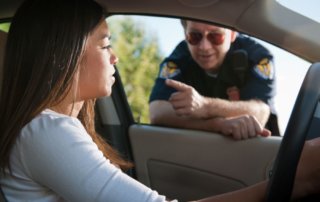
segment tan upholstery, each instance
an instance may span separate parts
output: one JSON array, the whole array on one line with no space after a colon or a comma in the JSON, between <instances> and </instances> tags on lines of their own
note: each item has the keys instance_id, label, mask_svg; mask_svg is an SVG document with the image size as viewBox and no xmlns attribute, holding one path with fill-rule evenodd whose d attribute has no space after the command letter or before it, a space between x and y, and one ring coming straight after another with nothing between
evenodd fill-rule
<instances>
[{"instance_id":1,"label":"tan upholstery","mask_svg":"<svg viewBox=\"0 0 320 202\"><path fill-rule=\"evenodd\" d=\"M6 43L7 33L1 30L0 31L0 90L1 92L2 76L2 69L4 57L5 45Z\"/></svg>"}]
</instances>

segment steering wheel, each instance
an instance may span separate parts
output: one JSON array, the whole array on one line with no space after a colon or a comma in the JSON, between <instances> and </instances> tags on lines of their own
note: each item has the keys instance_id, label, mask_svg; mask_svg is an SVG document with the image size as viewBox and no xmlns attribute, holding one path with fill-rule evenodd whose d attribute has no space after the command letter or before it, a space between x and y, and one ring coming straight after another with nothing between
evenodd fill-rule
<instances>
[{"instance_id":1,"label":"steering wheel","mask_svg":"<svg viewBox=\"0 0 320 202\"><path fill-rule=\"evenodd\" d=\"M290 201L296 171L305 140L313 138L318 135L313 134L315 133L314 127L316 122L320 121L320 106L319 102L320 90L320 63L314 63L309 69L305 77L297 98L290 118L282 141L274 164L271 177L267 188L266 197L266 202L286 201ZM320 197L316 196L319 202ZM313 196L310 200L314 200Z\"/></svg>"}]
</instances>

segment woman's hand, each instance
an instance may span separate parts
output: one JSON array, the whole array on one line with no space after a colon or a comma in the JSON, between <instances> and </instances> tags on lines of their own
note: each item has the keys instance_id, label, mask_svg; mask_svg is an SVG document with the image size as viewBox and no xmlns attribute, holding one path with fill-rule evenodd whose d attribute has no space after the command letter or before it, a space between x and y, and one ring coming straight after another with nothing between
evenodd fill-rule
<instances>
[{"instance_id":1,"label":"woman's hand","mask_svg":"<svg viewBox=\"0 0 320 202\"><path fill-rule=\"evenodd\" d=\"M296 175L295 183L293 192L292 197L295 199L303 197L309 195L313 194L320 193L320 138L315 138L315 139L307 141L306 142L303 149L299 163Z\"/></svg>"}]
</instances>

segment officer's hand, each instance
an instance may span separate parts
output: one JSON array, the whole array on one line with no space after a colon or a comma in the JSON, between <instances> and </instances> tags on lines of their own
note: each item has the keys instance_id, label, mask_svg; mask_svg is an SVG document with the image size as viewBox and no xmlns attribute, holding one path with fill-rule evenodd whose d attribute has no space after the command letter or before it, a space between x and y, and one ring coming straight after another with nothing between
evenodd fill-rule
<instances>
[{"instance_id":1,"label":"officer's hand","mask_svg":"<svg viewBox=\"0 0 320 202\"><path fill-rule=\"evenodd\" d=\"M169 101L172 105L177 115L182 116L190 116L194 118L206 118L205 115L205 103L206 99L197 92L193 87L178 81L173 80L169 79L166 79L166 85L173 88L177 90L178 91L170 95Z\"/></svg>"},{"instance_id":2,"label":"officer's hand","mask_svg":"<svg viewBox=\"0 0 320 202\"><path fill-rule=\"evenodd\" d=\"M271 135L270 131L262 127L258 120L253 116L249 115L240 115L242 116L234 117L222 118L218 118L216 119L220 119L219 128L219 132L225 135L229 135L233 137L233 138L237 140L241 140L250 138L255 137L259 135L266 137Z\"/></svg>"}]
</instances>

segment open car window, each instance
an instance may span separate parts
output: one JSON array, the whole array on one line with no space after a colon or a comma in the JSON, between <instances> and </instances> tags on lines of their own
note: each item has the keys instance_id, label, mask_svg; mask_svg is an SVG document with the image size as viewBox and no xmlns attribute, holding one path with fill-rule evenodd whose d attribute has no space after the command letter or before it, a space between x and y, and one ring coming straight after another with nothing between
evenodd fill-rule
<instances>
[{"instance_id":1,"label":"open car window","mask_svg":"<svg viewBox=\"0 0 320 202\"><path fill-rule=\"evenodd\" d=\"M184 39L183 29L179 19L173 18L130 15L126 16L122 15L115 15L107 18L107 21L110 22L113 41L112 41L114 49L117 54L121 58L117 66L120 73L121 77L135 121L144 124L150 124L149 115L148 102L150 93L159 69L159 65L164 58L170 54L178 43ZM283 133L285 129L299 89L310 63L294 55L271 44L252 37L273 52L276 74L277 93L275 99L275 104L278 114L280 131Z\"/></svg>"}]
</instances>

